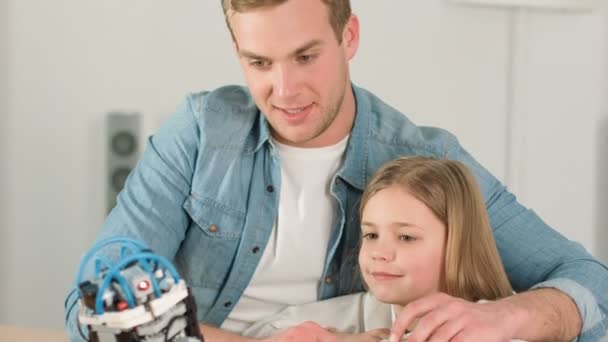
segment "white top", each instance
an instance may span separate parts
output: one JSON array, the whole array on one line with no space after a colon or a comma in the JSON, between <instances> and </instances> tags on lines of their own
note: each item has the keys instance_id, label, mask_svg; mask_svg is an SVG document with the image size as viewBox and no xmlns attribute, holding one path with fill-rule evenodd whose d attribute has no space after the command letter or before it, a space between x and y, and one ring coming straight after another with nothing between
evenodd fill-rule
<instances>
[{"instance_id":1,"label":"white top","mask_svg":"<svg viewBox=\"0 0 608 342\"><path fill-rule=\"evenodd\" d=\"M391 328L395 319L395 314L392 305L380 302L369 292L362 292L307 304L288 307L274 316L258 322L242 332L243 336L258 338L264 338L275 335L280 331L307 321L315 321L321 326L345 333L358 333L383 328ZM511 340L511 342L526 342L521 340ZM407 333L402 340L407 342ZM379 342L386 342L389 340L383 340Z\"/></svg>"},{"instance_id":2,"label":"white top","mask_svg":"<svg viewBox=\"0 0 608 342\"><path fill-rule=\"evenodd\" d=\"M383 328L391 328L392 322L391 305L379 302L369 292L362 292L302 305L289 306L279 313L256 323L242 333L244 337L265 338L275 335L280 331L307 321L313 321L324 327L340 332L349 333L356 333Z\"/></svg>"},{"instance_id":3,"label":"white top","mask_svg":"<svg viewBox=\"0 0 608 342\"><path fill-rule=\"evenodd\" d=\"M281 166L281 180L278 216L267 245L251 281L240 299L220 328L240 334L253 323L276 314L289 305L309 303L317 300L320 281L323 274L326 254L333 222L336 203L330 192L330 188L333 177L341 166L348 139L348 135L336 145L319 148L298 148L272 141L276 149Z\"/></svg>"}]
</instances>

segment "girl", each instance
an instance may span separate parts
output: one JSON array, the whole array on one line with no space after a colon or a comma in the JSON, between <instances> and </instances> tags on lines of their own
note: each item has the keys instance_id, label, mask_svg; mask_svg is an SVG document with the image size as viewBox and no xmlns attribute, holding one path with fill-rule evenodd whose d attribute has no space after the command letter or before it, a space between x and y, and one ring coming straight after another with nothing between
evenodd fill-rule
<instances>
[{"instance_id":1,"label":"girl","mask_svg":"<svg viewBox=\"0 0 608 342\"><path fill-rule=\"evenodd\" d=\"M245 332L244 336L263 337L272 335L278 331L311 319L331 329L345 341L377 341L388 336L395 316L407 303L431 293L442 292L471 301L500 299L513 293L496 248L483 200L474 177L461 162L423 157L404 157L387 163L379 169L371 180L361 198L360 208L361 228L361 242L358 257L360 272L369 292L344 296L308 304L290 307L271 318L255 324Z\"/></svg>"}]
</instances>

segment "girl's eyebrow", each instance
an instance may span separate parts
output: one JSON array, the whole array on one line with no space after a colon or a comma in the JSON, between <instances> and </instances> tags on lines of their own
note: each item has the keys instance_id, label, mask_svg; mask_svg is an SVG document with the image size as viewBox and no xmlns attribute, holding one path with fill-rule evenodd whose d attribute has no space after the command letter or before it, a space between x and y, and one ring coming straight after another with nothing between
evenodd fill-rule
<instances>
[{"instance_id":1,"label":"girl's eyebrow","mask_svg":"<svg viewBox=\"0 0 608 342\"><path fill-rule=\"evenodd\" d=\"M407 222L395 221L397 222L393 222L389 225L399 228L403 227L407 228L410 227L414 228L423 229L422 227L413 223ZM373 228L378 226L372 222L366 221L362 221L361 226L371 227Z\"/></svg>"}]
</instances>

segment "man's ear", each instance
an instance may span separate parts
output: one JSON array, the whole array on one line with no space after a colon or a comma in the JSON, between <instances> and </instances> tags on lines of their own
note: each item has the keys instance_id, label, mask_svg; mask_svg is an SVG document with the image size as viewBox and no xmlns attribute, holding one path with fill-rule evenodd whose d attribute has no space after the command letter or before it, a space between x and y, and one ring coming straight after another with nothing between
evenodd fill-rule
<instances>
[{"instance_id":1,"label":"man's ear","mask_svg":"<svg viewBox=\"0 0 608 342\"><path fill-rule=\"evenodd\" d=\"M236 42L236 41L232 35L232 45L234 49L234 50L238 57L238 49L239 51L238 44Z\"/></svg>"},{"instance_id":2,"label":"man's ear","mask_svg":"<svg viewBox=\"0 0 608 342\"><path fill-rule=\"evenodd\" d=\"M359 22L357 16L352 13L344 28L342 36L342 41L345 51L345 55L348 60L352 59L355 55L358 49L359 43Z\"/></svg>"}]
</instances>

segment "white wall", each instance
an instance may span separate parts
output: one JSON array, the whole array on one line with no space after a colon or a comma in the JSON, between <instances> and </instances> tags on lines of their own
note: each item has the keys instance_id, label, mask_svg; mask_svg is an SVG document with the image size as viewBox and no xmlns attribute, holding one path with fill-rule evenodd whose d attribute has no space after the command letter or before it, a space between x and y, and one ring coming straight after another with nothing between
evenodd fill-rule
<instances>
[{"instance_id":1,"label":"white wall","mask_svg":"<svg viewBox=\"0 0 608 342\"><path fill-rule=\"evenodd\" d=\"M79 259L104 217L103 115L116 109L140 111L154 122L170 113L188 91L212 88L225 83L243 83L222 17L219 1L184 0L177 2L133 0L80 1L74 0L7 0L8 11L0 12L0 23L8 23L8 35L4 40L0 29L0 48L8 44L8 77L10 91L6 100L0 99L0 109L8 108L8 116L0 122L0 134L10 142L0 154L8 168L0 177L8 202L0 206L1 223L11 231L0 231L1 273L8 282L0 293L0 323L60 327L63 321L63 299ZM458 6L445 0L389 1L352 0L361 20L362 36L360 51L352 65L354 82L372 90L419 123L442 126L456 132L465 146L489 169L519 192L521 199L567 235L595 251L601 249L596 237L608 223L605 207L608 185L600 175L600 166L608 169L606 99L608 95L606 64L608 29L608 15L599 12L572 14L556 12L519 12L502 8Z\"/></svg>"},{"instance_id":2,"label":"white wall","mask_svg":"<svg viewBox=\"0 0 608 342\"><path fill-rule=\"evenodd\" d=\"M594 207L596 214L595 216L596 222L595 226L597 234L595 245L595 249L598 256L603 260L608 263L608 180L608 173L608 107L604 107L604 114L596 130L598 144L596 146L597 155L596 156L596 170L595 177L597 184Z\"/></svg>"},{"instance_id":3,"label":"white wall","mask_svg":"<svg viewBox=\"0 0 608 342\"><path fill-rule=\"evenodd\" d=\"M606 85L606 70L608 58L606 51L608 17L605 11L598 9L591 12L521 11L514 12L515 32L515 52L514 109L512 114L516 123L513 135L512 154L512 178L510 184L521 200L532 207L552 226L596 252L601 250L598 235L602 228L596 221L596 210L603 210L593 205L597 199L599 175L597 161L601 154L598 142L602 136L597 128L605 114L605 105L608 92Z\"/></svg>"},{"instance_id":4,"label":"white wall","mask_svg":"<svg viewBox=\"0 0 608 342\"><path fill-rule=\"evenodd\" d=\"M8 168L7 147L8 142L6 136L8 121L8 104L9 94L8 89L9 85L8 74L8 29L9 25L8 18L8 2L1 1L0 4L0 161L0 189L6 189ZM7 221L6 217L8 210L8 193L5 191L0 191L0 273L7 269L9 264L9 257L7 240L8 232ZM0 293L7 293L7 288L6 280L0 283ZM0 322L4 321L6 316L3 306L0 305Z\"/></svg>"},{"instance_id":5,"label":"white wall","mask_svg":"<svg viewBox=\"0 0 608 342\"><path fill-rule=\"evenodd\" d=\"M605 20L604 25L603 54L604 58L603 69L599 76L603 78L602 87L603 90L600 114L594 133L596 137L595 152L595 161L593 168L595 172L594 178L596 183L596 193L594 197L595 223L595 227L597 234L595 244L595 248L598 256L608 263L608 159L608 61L608 21L608 2L604 1L603 8Z\"/></svg>"}]
</instances>

